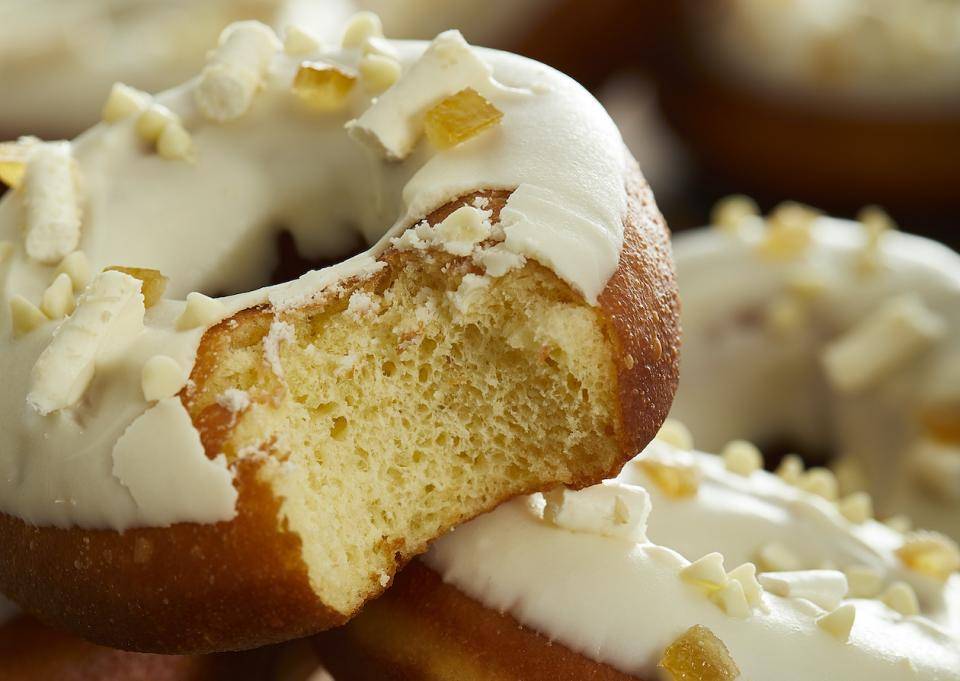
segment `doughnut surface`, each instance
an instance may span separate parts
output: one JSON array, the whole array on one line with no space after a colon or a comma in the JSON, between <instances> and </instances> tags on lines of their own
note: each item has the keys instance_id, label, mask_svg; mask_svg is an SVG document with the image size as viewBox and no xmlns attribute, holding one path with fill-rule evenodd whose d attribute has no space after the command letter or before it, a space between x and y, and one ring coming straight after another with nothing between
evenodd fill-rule
<instances>
[{"instance_id":1,"label":"doughnut surface","mask_svg":"<svg viewBox=\"0 0 960 681\"><path fill-rule=\"evenodd\" d=\"M724 644L743 679L959 679L958 617L960 578L954 573L942 581L908 569L896 556L905 536L872 520L852 524L831 503L759 469L746 475L728 470L720 457L679 449L658 440L625 468L617 482L575 493L565 492L559 514L551 516L551 499L515 500L449 534L397 579L397 585L344 628L317 637L318 650L339 678L373 678L356 669L372 669L397 679L473 678L471 669L491 670L500 679L665 678L657 667L666 648L693 625L705 626ZM772 536L803 559L787 570L760 572L759 583L738 562L754 559L753 539L760 546ZM886 603L891 586L903 579L916 586L922 614L902 614ZM834 568L818 570L825 560L853 576L855 568L870 567L877 580L873 597L846 593L865 583ZM623 534L645 510L650 511L649 540ZM684 497L677 497L665 470L695 481ZM727 568L726 586L712 585L708 554L714 550L713 564ZM851 629L834 629L827 615L848 615L855 610ZM617 525L616 497L631 507L627 525ZM681 544L695 563L660 542ZM653 509L632 502L650 495ZM740 595L724 601L729 590Z\"/></svg>"},{"instance_id":2,"label":"doughnut surface","mask_svg":"<svg viewBox=\"0 0 960 681\"><path fill-rule=\"evenodd\" d=\"M610 120L595 101L568 78L526 59L468 47L455 31L428 44L383 41L308 55L281 54L268 28L247 22L227 29L201 78L151 100L126 96L140 108L86 133L72 145L29 142L23 184L0 204L0 235L12 244L3 269L3 295L10 307L0 326L11 341L0 362L11 387L0 397L10 414L0 430L0 463L10 472L0 491L0 537L11 549L0 560L0 588L27 611L98 642L136 650L189 653L252 647L312 633L346 620L437 534L509 498L560 482L581 488L611 474L652 437L667 410L676 382L678 314L665 228L650 193ZM430 113L471 89L500 115L487 131L445 150L419 140ZM278 223L290 232L303 259L338 258L361 233L374 247L359 255L285 283L220 298L202 295L248 290L269 278ZM394 85L374 100L375 81L358 64L373 50L400 69ZM78 252L86 259L93 281L77 301L69 295ZM306 73L301 99L290 89L296 75ZM150 128L163 128L155 156Z\"/></svg>"}]
</instances>

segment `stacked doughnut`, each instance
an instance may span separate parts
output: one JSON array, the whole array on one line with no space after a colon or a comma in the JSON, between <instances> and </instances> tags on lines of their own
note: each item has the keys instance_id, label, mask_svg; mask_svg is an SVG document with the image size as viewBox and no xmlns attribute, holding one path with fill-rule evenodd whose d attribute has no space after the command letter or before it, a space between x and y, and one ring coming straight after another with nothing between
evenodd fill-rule
<instances>
[{"instance_id":1,"label":"stacked doughnut","mask_svg":"<svg viewBox=\"0 0 960 681\"><path fill-rule=\"evenodd\" d=\"M673 425L615 479L579 492L564 490L514 501L448 534L398 578L394 587L345 627L318 637L318 650L337 679L657 679L960 679L960 577L953 573L960 564L960 553L950 540L930 533L904 534L762 470L760 454L745 442L730 443L722 457L690 450Z\"/></svg>"},{"instance_id":2,"label":"stacked doughnut","mask_svg":"<svg viewBox=\"0 0 960 681\"><path fill-rule=\"evenodd\" d=\"M284 45L263 23L241 22L225 30L198 78L156 97L117 84L104 107L103 122L71 143L22 139L1 149L0 175L13 187L0 205L0 332L5 389L0 396L0 591L38 618L103 644L144 651L188 653L252 647L312 633L344 621L389 585L395 572L442 532L512 497L561 484L582 488L610 475L652 438L667 412L676 382L678 314L665 228L642 177L605 112L578 84L541 64L511 55L472 48L453 30L428 43L387 41L371 15L361 15L346 28L343 44L324 49L305 31L290 32ZM279 236L293 251L280 263L274 248ZM346 258L358 240L372 247Z\"/></svg>"}]
</instances>

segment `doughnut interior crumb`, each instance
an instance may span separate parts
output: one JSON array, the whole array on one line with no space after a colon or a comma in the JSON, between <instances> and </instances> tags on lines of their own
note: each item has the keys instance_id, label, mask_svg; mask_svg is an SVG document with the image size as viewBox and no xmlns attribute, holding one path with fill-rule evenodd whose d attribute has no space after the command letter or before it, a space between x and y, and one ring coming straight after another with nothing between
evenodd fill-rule
<instances>
[{"instance_id":1,"label":"doughnut interior crumb","mask_svg":"<svg viewBox=\"0 0 960 681\"><path fill-rule=\"evenodd\" d=\"M211 457L222 451L232 463L241 457L260 457L259 475L282 501L278 523L301 537L303 557L313 590L332 608L347 615L354 604L382 590L382 576L420 551L437 534L512 495L534 491L546 479L581 486L602 475L620 458L616 369L612 339L601 314L548 269L531 262L472 290L468 305L456 294L465 278L483 275L468 259L433 251L416 253L390 252L385 270L321 304L276 315L268 309L248 311L208 333L193 377L197 386L185 400ZM230 413L217 398L230 389L247 392L251 405L239 413ZM282 324L283 334L270 329Z\"/></svg>"}]
</instances>

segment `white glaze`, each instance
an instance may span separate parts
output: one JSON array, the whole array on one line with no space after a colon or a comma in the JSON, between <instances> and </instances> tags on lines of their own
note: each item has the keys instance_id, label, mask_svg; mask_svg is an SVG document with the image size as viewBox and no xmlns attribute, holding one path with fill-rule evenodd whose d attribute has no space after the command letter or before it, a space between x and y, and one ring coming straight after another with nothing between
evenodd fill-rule
<instances>
[{"instance_id":1,"label":"white glaze","mask_svg":"<svg viewBox=\"0 0 960 681\"><path fill-rule=\"evenodd\" d=\"M28 259L22 249L20 192L12 191L0 204L0 238L18 243L15 253L0 265L0 337L5 345L0 360L5 386L0 398L0 509L36 524L122 529L133 526L227 519L233 512L223 502L233 490L229 479L211 473L210 496L219 502L183 501L162 509L142 501L154 495L142 488L135 494L113 474L115 442L151 405L144 400L140 379L144 362L161 353L189 371L205 326L179 331L176 323L189 291L219 292L256 289L271 272L277 224L290 230L306 257L342 252L353 236L343 225L354 225L374 247L336 267L312 272L294 282L222 299L222 317L267 300L279 309L307 302L345 277L369 275L379 267L374 258L401 231L454 197L480 188L518 188L550 195L562 206L506 205L518 246L510 238L500 247L545 263L593 302L616 267L625 208L625 149L615 127L598 103L576 83L543 65L509 54L478 50L500 85L486 90L492 102L505 114L500 126L453 149L437 152L423 140L403 162L388 162L347 136L343 125L370 107L370 98L359 85L339 113L319 113L307 109L289 90L300 59L277 53L249 112L227 125L211 123L198 113L193 95L196 80L159 96L158 101L176 113L192 136L196 163L160 159L136 136L133 119L95 126L72 144L84 188L81 245L95 272L112 265L156 268L170 278L166 299L146 311L142 328L117 355L98 359L92 379L76 405L43 416L25 402L32 368L58 324L51 322L17 340L11 340L9 300L16 293L36 301L53 278L54 268ZM358 50L329 49L312 57L353 69L361 55ZM406 73L425 49L425 43L393 43ZM176 459L155 457L140 464L158 467L157 481L177 478L160 470ZM568 246L557 247L557 235L566 233ZM177 441L189 442L188 433L177 432Z\"/></svg>"},{"instance_id":2,"label":"white glaze","mask_svg":"<svg viewBox=\"0 0 960 681\"><path fill-rule=\"evenodd\" d=\"M742 437L761 443L786 439L812 451L822 451L856 460L867 476L868 488L881 515L905 512L919 525L960 537L960 499L939 498L918 483L911 452L926 437L918 414L930 405L957 400L960 382L960 256L938 243L903 233L889 233L879 241L879 270L865 275L859 266L867 234L861 224L823 218L814 224L812 245L805 254L787 262L772 262L756 254L757 235L747 230L741 237L709 229L678 235L674 242L684 330L680 387L671 413L691 429L699 446L715 451L732 439ZM848 394L829 385L820 359L824 349L878 309L903 295L910 295L940 320L943 337L870 387ZM791 280L812 274L824 284L822 293L804 304L806 317L795 330L779 334L771 331L762 319L772 303L789 295Z\"/></svg>"},{"instance_id":3,"label":"white glaze","mask_svg":"<svg viewBox=\"0 0 960 681\"><path fill-rule=\"evenodd\" d=\"M665 647L692 625L704 624L726 644L746 681L778 679L786 681L920 679L927 681L960 678L960 640L955 633L960 611L960 577L954 575L945 586L902 569L891 551L903 541L899 533L873 521L854 528L828 502L792 487L762 470L746 478L726 471L721 460L711 455L679 451L655 441L644 454L666 462L697 464L704 476L697 496L676 500L666 498L635 463L628 464L618 481L646 487L652 501L647 542L563 529L540 519L537 497L513 501L441 538L423 559L447 581L488 607L509 613L522 623L584 655L645 679L657 678L656 665ZM772 536L809 561L831 560L835 565L870 564L883 572L885 579L905 578L921 589L924 616L902 617L876 600L852 599L857 612L849 642L837 641L815 623L826 612L806 599L782 598L764 591L761 605L743 619L727 615L698 588L679 578L680 569L712 550L725 554L727 571L752 558L759 543Z\"/></svg>"}]
</instances>

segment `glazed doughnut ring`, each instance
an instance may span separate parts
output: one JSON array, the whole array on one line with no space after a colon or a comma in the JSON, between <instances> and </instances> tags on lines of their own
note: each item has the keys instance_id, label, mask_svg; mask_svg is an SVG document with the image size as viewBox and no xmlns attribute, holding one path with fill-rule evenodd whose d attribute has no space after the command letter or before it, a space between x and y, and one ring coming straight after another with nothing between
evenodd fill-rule
<instances>
[{"instance_id":1,"label":"glazed doughnut ring","mask_svg":"<svg viewBox=\"0 0 960 681\"><path fill-rule=\"evenodd\" d=\"M324 662L339 681L362 679L632 679L780 679L791 681L826 679L960 679L960 576L952 573L960 564L956 545L934 534L902 533L761 470L762 459L754 447L742 441L728 445L722 458L671 445L665 439L688 445L666 432L614 480L579 492L561 491L510 502L446 535L397 578L396 585L346 626L315 638Z\"/></svg>"},{"instance_id":2,"label":"glazed doughnut ring","mask_svg":"<svg viewBox=\"0 0 960 681\"><path fill-rule=\"evenodd\" d=\"M830 498L864 490L871 493L880 515L908 514L919 526L960 536L960 256L941 244L893 230L889 218L874 208L863 211L860 222L827 219L795 204L784 204L763 220L746 198L732 198L718 205L715 222L720 226L679 236L673 244L684 309L684 346L680 386L672 413L695 433L698 443L713 451L739 436L765 445L785 442L805 453L833 455L839 484L817 471L812 481Z\"/></svg>"},{"instance_id":3,"label":"glazed doughnut ring","mask_svg":"<svg viewBox=\"0 0 960 681\"><path fill-rule=\"evenodd\" d=\"M615 127L597 102L571 80L537 63L512 55L470 48L454 30L428 44L386 41L367 14L348 26L343 47L321 52L303 31L281 48L271 29L251 21L229 26L199 78L155 98L118 85L104 108L105 121L70 144L25 139L3 148L2 176L15 187L0 204L3 408L0 429L0 590L36 617L105 645L145 651L192 652L245 648L302 636L342 622L389 584L395 571L443 531L512 497L561 483L582 488L610 475L653 436L665 416L676 384L678 313L665 226ZM278 226L290 232L303 259L334 258L338 263L268 287ZM343 261L358 232L373 247Z\"/></svg>"}]
</instances>

